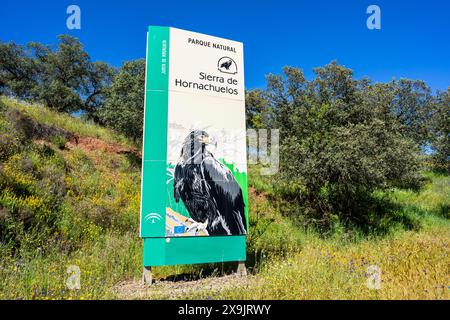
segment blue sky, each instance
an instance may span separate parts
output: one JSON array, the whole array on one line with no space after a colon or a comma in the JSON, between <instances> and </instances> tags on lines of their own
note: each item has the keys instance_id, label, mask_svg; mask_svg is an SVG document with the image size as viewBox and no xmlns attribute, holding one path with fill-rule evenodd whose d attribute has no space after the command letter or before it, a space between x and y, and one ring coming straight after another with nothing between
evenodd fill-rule
<instances>
[{"instance_id":1,"label":"blue sky","mask_svg":"<svg viewBox=\"0 0 450 320\"><path fill-rule=\"evenodd\" d=\"M297 66L304 70L307 77L312 78L312 68L323 65L334 60L354 70L357 78L367 76L376 81L388 81L393 78L405 77L424 80L434 89L445 90L450 84L450 1L442 0L413 1L397 0L349 1L304 0L298 1L192 1L98 0L92 1L72 0L7 1L0 4L0 39L24 44L31 41L55 44L57 35L65 33L79 37L94 60L101 60L116 66L127 60L145 57L145 35L148 25L159 25L170 26L232 39L244 42L245 50L246 88L265 87L265 74L270 73L279 73L284 65ZM72 3L81 7L81 30L67 30L66 25L66 7ZM376 3L381 9L381 30L369 30L366 26L366 7Z\"/></svg>"}]
</instances>

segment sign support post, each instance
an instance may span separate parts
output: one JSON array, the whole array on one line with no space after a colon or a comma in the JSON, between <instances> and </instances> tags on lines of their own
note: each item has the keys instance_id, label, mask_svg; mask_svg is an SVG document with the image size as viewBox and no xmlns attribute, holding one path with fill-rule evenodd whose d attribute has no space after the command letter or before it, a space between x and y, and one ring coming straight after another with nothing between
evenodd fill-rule
<instances>
[{"instance_id":1,"label":"sign support post","mask_svg":"<svg viewBox=\"0 0 450 320\"><path fill-rule=\"evenodd\" d=\"M151 285L152 283L153 278L152 273L151 266L145 266L143 267L142 280L142 285Z\"/></svg>"}]
</instances>

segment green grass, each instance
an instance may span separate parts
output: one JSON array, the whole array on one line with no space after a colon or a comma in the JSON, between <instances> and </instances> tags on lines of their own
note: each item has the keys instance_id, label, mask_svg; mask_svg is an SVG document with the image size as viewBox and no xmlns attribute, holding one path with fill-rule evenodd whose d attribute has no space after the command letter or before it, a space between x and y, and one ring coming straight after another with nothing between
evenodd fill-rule
<instances>
[{"instance_id":1,"label":"green grass","mask_svg":"<svg viewBox=\"0 0 450 320\"><path fill-rule=\"evenodd\" d=\"M399 223L393 226L388 233L367 235L356 230L347 230L343 232L334 232L331 236L324 237L317 231L287 223L290 219L281 217L274 209L277 204L258 193L251 193L250 201L253 214L264 216L263 211L272 216L278 214L276 226L281 234L285 234L291 246L279 251L273 248L282 248L273 235L279 231L268 230L260 245L267 250L263 265L253 271L256 276L248 284L237 289L226 289L218 293L211 290L198 290L180 298L247 299L450 299L450 221L441 208L448 208L450 187L450 177L427 172L428 181L419 191L405 190L394 190L388 194L392 201L401 208L401 212L391 212L394 216L400 214L410 219L415 219L420 222L418 228L411 230ZM381 272L380 277L380 286L377 290L368 286L370 266L377 266ZM266 192L270 193L271 187L263 184L263 178L258 176L257 185L250 181L250 185L257 186L262 194ZM160 298L168 298L163 293Z\"/></svg>"},{"instance_id":2,"label":"green grass","mask_svg":"<svg viewBox=\"0 0 450 320\"><path fill-rule=\"evenodd\" d=\"M114 142L126 146L131 146L132 144L130 140L124 136L114 132L104 127L100 127L92 122L77 118L68 114L55 112L39 104L32 104L32 105L3 97L0 97L1 101L6 107L10 109L14 108L29 116L37 122L43 124L52 125L81 136L97 138L109 142Z\"/></svg>"},{"instance_id":3,"label":"green grass","mask_svg":"<svg viewBox=\"0 0 450 320\"><path fill-rule=\"evenodd\" d=\"M24 141L0 109L0 136L13 142L4 145L0 167L0 229L2 238L10 240L0 242L0 299L106 299L120 297L116 284L126 281L138 282L140 278L142 245L139 236L140 167L135 158L122 154L85 149L80 147L63 148L64 141L56 137L46 141ZM288 199L293 190L287 186L279 187L272 179L258 175L258 166L249 169L249 197L250 231L248 238L248 268L252 276L243 287L218 291L210 288L199 289L189 293L185 298L294 299L450 299L450 221L449 217L450 193L450 176L426 172L427 182L419 191L407 190L395 190L381 195L389 198L395 210L385 217L383 233L366 233L354 228L345 228L336 221L336 227L326 234L309 226L300 205ZM2 98L8 109L15 108L30 116L34 121L59 127L74 133L124 145L132 146L126 139L108 130L72 117L55 113L40 106L31 106ZM175 266L154 268L155 279L175 277L210 278L230 273L234 267L233 263ZM68 266L77 265L81 272L81 290L69 290L66 285ZM367 287L367 267L377 265L381 271L381 288L376 290ZM172 297L170 288L158 294L156 298Z\"/></svg>"},{"instance_id":4,"label":"green grass","mask_svg":"<svg viewBox=\"0 0 450 320\"><path fill-rule=\"evenodd\" d=\"M115 284L125 279L131 279L139 275L141 258L141 243L134 233L120 234L108 231L92 241L85 243L77 250L69 254L62 252L58 249L51 249L44 253L24 249L12 256L3 252L0 262L0 299L103 299L114 298L115 294L111 289ZM77 290L69 290L66 283L72 273L68 273L70 265L79 267L81 288Z\"/></svg>"},{"instance_id":5,"label":"green grass","mask_svg":"<svg viewBox=\"0 0 450 320\"><path fill-rule=\"evenodd\" d=\"M450 218L450 177L442 174L430 172L426 172L425 175L432 183L427 183L418 193L411 190L396 190L392 197L396 202L411 209L411 211L419 215L423 213L425 217L433 220L437 217Z\"/></svg>"},{"instance_id":6,"label":"green grass","mask_svg":"<svg viewBox=\"0 0 450 320\"><path fill-rule=\"evenodd\" d=\"M449 227L444 228L435 228L422 233L414 234L408 232L384 239L362 241L355 243L343 243L339 241L323 240L313 237L306 242L301 252L290 255L288 259L273 259L258 275L258 280L247 287L237 291L231 290L222 293L220 298L243 299L450 299L449 276L449 257L448 240L450 236ZM367 286L369 266L377 266L381 269L379 289L372 289ZM207 296L209 292L203 292L196 294L199 298Z\"/></svg>"}]
</instances>

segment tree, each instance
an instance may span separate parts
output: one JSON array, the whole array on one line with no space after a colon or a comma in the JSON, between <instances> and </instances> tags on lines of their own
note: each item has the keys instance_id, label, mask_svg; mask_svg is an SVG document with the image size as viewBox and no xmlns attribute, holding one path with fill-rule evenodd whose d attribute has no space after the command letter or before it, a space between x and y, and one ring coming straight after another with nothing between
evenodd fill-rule
<instances>
[{"instance_id":1,"label":"tree","mask_svg":"<svg viewBox=\"0 0 450 320\"><path fill-rule=\"evenodd\" d=\"M97 122L99 122L99 117L97 112L101 107L104 104L108 90L112 83L114 76L117 71L113 68L103 62L97 61L90 66L88 73L88 81L84 85L83 89L83 93L85 97L82 109L87 113L88 117L93 118Z\"/></svg>"},{"instance_id":2,"label":"tree","mask_svg":"<svg viewBox=\"0 0 450 320\"><path fill-rule=\"evenodd\" d=\"M312 210L312 214L317 218L325 218L332 213L337 214L347 221L364 219L367 208L362 209L374 191L400 185L415 185L419 179L417 175L419 149L417 144L400 130L403 125L391 110L395 92L391 84L372 84L367 78L359 81L353 79L353 74L350 70L333 62L325 67L315 69L316 76L314 80L309 82L305 80L301 71L295 68L284 68L284 76L269 76L267 92L277 124L281 130L281 154L280 181L290 185L296 185L296 198Z\"/></svg>"},{"instance_id":3,"label":"tree","mask_svg":"<svg viewBox=\"0 0 450 320\"><path fill-rule=\"evenodd\" d=\"M450 86L446 91L439 94L436 100L435 107L430 120L431 143L434 152L433 157L434 161L438 168L447 172L450 173Z\"/></svg>"},{"instance_id":4,"label":"tree","mask_svg":"<svg viewBox=\"0 0 450 320\"><path fill-rule=\"evenodd\" d=\"M105 90L111 83L114 72L109 66L101 62L92 62L89 56L78 39L67 35L62 35L58 37L60 42L56 50L38 43L32 43L28 46L34 51L34 55L39 63L39 78L35 97L49 107L59 111L68 112L83 110L91 117L95 117L95 110L104 98Z\"/></svg>"},{"instance_id":5,"label":"tree","mask_svg":"<svg viewBox=\"0 0 450 320\"><path fill-rule=\"evenodd\" d=\"M59 43L56 49L39 43L32 42L28 44L26 48L12 43L6 44L0 43L0 92L22 99L41 102L50 108L63 112L85 111L88 117L96 119L96 110L103 102L105 95L105 89L110 85L115 70L102 62L93 62L78 39L67 35L58 36Z\"/></svg>"},{"instance_id":6,"label":"tree","mask_svg":"<svg viewBox=\"0 0 450 320\"><path fill-rule=\"evenodd\" d=\"M99 118L102 123L120 132L136 141L142 137L143 129L144 100L145 86L145 60L141 59L124 63L124 64L114 79L111 87L108 91L107 97L104 104L99 111Z\"/></svg>"},{"instance_id":7,"label":"tree","mask_svg":"<svg viewBox=\"0 0 450 320\"><path fill-rule=\"evenodd\" d=\"M255 89L246 92L246 96L245 100L246 106L246 116L247 128L257 129L268 128L270 127L271 120L270 117L271 112L269 108L268 102L265 96L263 91L259 89Z\"/></svg>"},{"instance_id":8,"label":"tree","mask_svg":"<svg viewBox=\"0 0 450 320\"><path fill-rule=\"evenodd\" d=\"M428 122L432 113L433 103L433 98L431 94L431 90L424 81L401 79L401 80L392 82L395 93L391 106L392 113L396 115L398 119L403 125L403 130L406 136L410 137L419 145L423 146L430 140L430 133L428 130Z\"/></svg>"},{"instance_id":9,"label":"tree","mask_svg":"<svg viewBox=\"0 0 450 320\"><path fill-rule=\"evenodd\" d=\"M267 77L267 90L265 94L269 102L270 108L272 111L272 125L280 130L281 134L287 136L292 135L297 124L302 121L301 115L297 112L302 108L296 108L296 106L304 105L306 101L307 82L301 70L293 67L284 67L283 70L284 76L269 74Z\"/></svg>"},{"instance_id":10,"label":"tree","mask_svg":"<svg viewBox=\"0 0 450 320\"><path fill-rule=\"evenodd\" d=\"M26 99L27 98L31 98L33 89L36 84L37 68L36 61L29 57L29 52L22 46L12 43L4 43L0 42L0 93L8 95L11 95Z\"/></svg>"}]
</instances>

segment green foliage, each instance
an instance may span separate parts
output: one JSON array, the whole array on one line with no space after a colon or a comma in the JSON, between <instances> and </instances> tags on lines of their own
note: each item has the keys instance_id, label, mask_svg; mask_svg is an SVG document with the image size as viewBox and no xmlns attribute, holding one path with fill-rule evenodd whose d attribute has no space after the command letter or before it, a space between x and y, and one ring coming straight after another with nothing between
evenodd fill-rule
<instances>
[{"instance_id":1,"label":"green foliage","mask_svg":"<svg viewBox=\"0 0 450 320\"><path fill-rule=\"evenodd\" d=\"M20 139L12 123L5 118L7 117L0 117L0 161L4 161L6 159L10 156L20 151L22 146L21 147ZM0 115L4 115L6 110L0 110Z\"/></svg>"},{"instance_id":2,"label":"green foliage","mask_svg":"<svg viewBox=\"0 0 450 320\"><path fill-rule=\"evenodd\" d=\"M64 172L64 161L55 154L48 153L45 147L34 146L25 151L14 155L4 162L0 174L0 189L2 190L0 198L0 205L5 215L4 221L0 225L0 241L18 246L26 246L37 247L43 245L53 234L58 213L58 209L61 202L60 198L65 191L65 185L62 179Z\"/></svg>"},{"instance_id":3,"label":"green foliage","mask_svg":"<svg viewBox=\"0 0 450 320\"><path fill-rule=\"evenodd\" d=\"M265 97L264 91L258 89L246 91L246 116L247 128L258 129L264 129L270 126L270 117L269 119L270 113L269 105Z\"/></svg>"},{"instance_id":4,"label":"green foliage","mask_svg":"<svg viewBox=\"0 0 450 320\"><path fill-rule=\"evenodd\" d=\"M281 174L274 177L261 177L253 167L249 174L250 233L248 237L248 265L260 282L241 290L226 292L221 297L255 298L255 290L260 298L342 298L379 297L364 288L366 261L383 264L389 290L381 293L382 297L404 297L405 278L419 284L420 292L413 292L408 297L446 297L440 292L426 294L428 286L436 284L410 271L411 265L434 269L432 278L442 282L446 277L446 266L441 257L448 253L443 244L448 239L449 195L447 175L427 173L424 188L421 184L419 146L432 145L434 167L449 171L449 90L434 97L424 82L404 79L385 84L353 79L352 71L335 63L315 69L316 78L308 82L299 68L285 67L283 75L268 75L268 90L251 90L246 93L247 123L248 128L281 128ZM113 80L114 70L100 62L93 63L78 40L62 35L57 49L33 43L26 47L0 43L0 93L41 102L48 107L28 105L4 98L0 98L0 298L82 298L115 297L117 282L140 275L141 243L137 236L140 189L140 157L134 153L121 154L68 144L69 138L97 138L99 142L132 145L124 136L137 141L142 135L145 62L141 60L126 62ZM155 276L160 279L183 271L198 278L231 270L232 264L211 264L207 265L155 268ZM82 268L82 290L70 292L65 285L66 268L71 263ZM121 132L123 136L84 120L52 111L70 112L82 109L87 117ZM396 262L390 258L406 251L415 253ZM199 290L194 296L204 297L211 293Z\"/></svg>"},{"instance_id":5,"label":"green foliage","mask_svg":"<svg viewBox=\"0 0 450 320\"><path fill-rule=\"evenodd\" d=\"M62 299L110 299L116 297L115 287L120 281L138 276L141 271L140 265L142 248L140 239L133 234L129 233L122 234L112 231L108 231L91 241L80 244L81 248L70 254L61 250L58 246L49 247L45 250L33 250L29 248L22 248L14 254L0 243L0 299L43 299L47 300ZM81 290L70 290L66 284L68 276L67 269L71 265L79 266L81 273Z\"/></svg>"},{"instance_id":6,"label":"green foliage","mask_svg":"<svg viewBox=\"0 0 450 320\"><path fill-rule=\"evenodd\" d=\"M46 110L47 115L45 124L37 122L32 112L35 106L24 107L13 101L1 100L5 105L0 115L0 154L1 158L0 169L0 242L16 250L23 248L45 250L49 247L55 246L70 251L76 249L83 241L92 241L103 234L103 230L112 229L124 232L137 229L137 217L135 213L139 211L139 169L126 156L115 154L107 156L94 153L88 156L80 147L70 150L66 148L68 135L73 137L75 133L53 126L51 119L61 121L59 117ZM121 166L127 166L123 173L114 171ZM67 122L63 122L67 128L80 127L67 125ZM100 132L106 130L92 126ZM82 120L71 118L74 123ZM98 163L99 159L106 161Z\"/></svg>"},{"instance_id":7,"label":"green foliage","mask_svg":"<svg viewBox=\"0 0 450 320\"><path fill-rule=\"evenodd\" d=\"M56 112L48 108L41 105L30 105L10 99L2 98L0 96L0 100L5 106L6 110L17 109L21 115L30 118L34 122L33 126L37 124L42 127L57 128L53 132L61 135L64 132L76 135L97 138L110 143L117 143L124 145L131 146L131 142L126 137L115 132L107 128L98 126L91 120L87 120L83 118L76 118L68 114ZM5 118L4 122L11 126L14 122Z\"/></svg>"},{"instance_id":8,"label":"green foliage","mask_svg":"<svg viewBox=\"0 0 450 320\"><path fill-rule=\"evenodd\" d=\"M141 59L125 63L118 73L115 69L102 62L93 62L81 43L78 39L67 35L58 36L59 43L56 48L39 43L33 42L26 46L22 46L12 43L0 43L0 93L27 101L38 102L53 110L70 113L82 111L84 117L111 127L136 141L142 137L142 127L145 73L145 61Z\"/></svg>"},{"instance_id":9,"label":"green foliage","mask_svg":"<svg viewBox=\"0 0 450 320\"><path fill-rule=\"evenodd\" d=\"M445 300L450 297L448 290L448 259L443 258L448 255L447 244L450 230L447 225L418 234L402 233L384 240L374 239L350 243L334 239L321 240L313 236L306 238L301 251L282 259L278 259L266 265L256 277L239 286L234 286L216 293L210 288L196 290L182 295L178 298L204 299L212 295L216 299L339 299L347 300L352 299L440 299ZM380 278L380 286L378 290L371 289L368 285L370 278L369 266L377 266L381 269Z\"/></svg>"},{"instance_id":10,"label":"green foliage","mask_svg":"<svg viewBox=\"0 0 450 320\"><path fill-rule=\"evenodd\" d=\"M15 142L2 155L0 166L0 299L48 299L139 298L144 296L137 285L141 270L142 244L138 236L140 191L140 167L136 156L83 148L82 143L61 149L53 141L58 134L41 140L43 126L56 129L44 132L68 132L85 138L84 134L116 143L124 139L103 128L66 115L58 114L40 106L23 105L13 100L1 99L0 126L0 137L5 136ZM370 232L369 238L357 229L343 229L335 214L329 214L333 230L326 237L309 227L311 222L303 217L308 214L308 207L297 199L298 191L304 192L304 186L259 175L259 167L250 167L249 174L250 233L248 239L247 265L251 274L242 285L229 289L219 286L215 293L209 285L187 292L182 290L177 295L199 298L213 297L264 298L406 298L445 298L445 292L433 286L446 282L448 265L442 257L448 253L445 244L448 238L449 178L444 174L427 173L425 186L417 190L396 188L391 191L375 191L370 200L377 197L376 205L389 205L391 214L379 217L380 210L369 210L366 216L367 225L373 230L386 228L388 236ZM233 263L209 264L153 268L156 279L200 279L210 275L222 275L235 269ZM368 263L382 266L383 290L376 293L367 289L365 273ZM68 265L77 265L81 271L81 290L69 290L66 285ZM150 292L158 298L173 297L180 282L161 281L164 290L155 289ZM320 188L321 197L328 197L328 188ZM425 277L416 270L427 270L431 277ZM412 290L410 282L416 283Z\"/></svg>"},{"instance_id":11,"label":"green foliage","mask_svg":"<svg viewBox=\"0 0 450 320\"><path fill-rule=\"evenodd\" d=\"M431 113L435 108L434 100L430 89L424 81L402 79L391 84L394 94L391 105L391 111L403 125L403 131L404 135L412 139L417 145L423 145L429 141L430 135L428 126Z\"/></svg>"},{"instance_id":12,"label":"green foliage","mask_svg":"<svg viewBox=\"0 0 450 320\"><path fill-rule=\"evenodd\" d=\"M90 117L95 118L96 108L104 101L105 88L109 86L115 71L103 62L92 62L79 40L67 35L60 35L57 49L38 43L30 43L25 47L11 43L4 44L0 42L0 91L18 98L37 102L41 102L49 108L64 112L72 112L82 110Z\"/></svg>"},{"instance_id":13,"label":"green foliage","mask_svg":"<svg viewBox=\"0 0 450 320\"><path fill-rule=\"evenodd\" d=\"M315 69L316 76L314 80L308 82L298 68L285 67L283 76L268 75L268 89L265 95L272 111L273 126L281 130L281 167L279 177L279 184L290 185L291 195L305 207L305 214L318 223L331 227L335 214L346 223L365 223L370 208L369 204L376 200L371 195L376 190L383 190L396 186L404 186L417 187L420 182L419 167L419 147L406 133L408 129L403 118L391 110L398 95L395 84L372 84L366 79L358 81L353 79L353 72L333 62L325 67ZM406 86L404 81L400 81L399 88ZM376 209L382 207L374 203ZM407 113L402 111L400 115Z\"/></svg>"},{"instance_id":14,"label":"green foliage","mask_svg":"<svg viewBox=\"0 0 450 320\"><path fill-rule=\"evenodd\" d=\"M450 173L450 86L446 92L440 93L436 102L436 107L431 117L430 126L430 131L432 132L431 145L434 150L433 158L436 168L440 171Z\"/></svg>"},{"instance_id":15,"label":"green foliage","mask_svg":"<svg viewBox=\"0 0 450 320\"><path fill-rule=\"evenodd\" d=\"M106 102L100 110L99 115L101 122L123 134L131 138L136 142L142 137L143 129L145 71L145 60L135 60L137 61L126 62L121 69L115 78L113 84L109 90Z\"/></svg>"},{"instance_id":16,"label":"green foliage","mask_svg":"<svg viewBox=\"0 0 450 320\"><path fill-rule=\"evenodd\" d=\"M4 94L9 95L13 94L25 99L34 96L32 91L35 85L38 68L36 61L30 57L31 53L28 49L14 43L2 43L0 40L0 94Z\"/></svg>"},{"instance_id":17,"label":"green foliage","mask_svg":"<svg viewBox=\"0 0 450 320\"><path fill-rule=\"evenodd\" d=\"M66 137L58 135L55 135L52 139L52 143L58 148L62 150L63 149L64 149L67 142L67 141Z\"/></svg>"}]
</instances>

